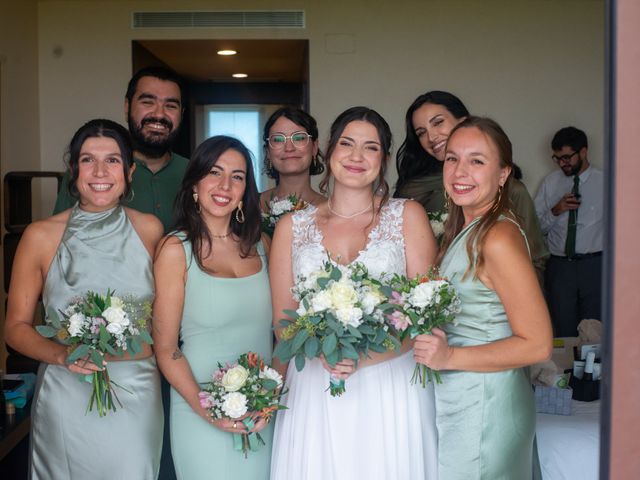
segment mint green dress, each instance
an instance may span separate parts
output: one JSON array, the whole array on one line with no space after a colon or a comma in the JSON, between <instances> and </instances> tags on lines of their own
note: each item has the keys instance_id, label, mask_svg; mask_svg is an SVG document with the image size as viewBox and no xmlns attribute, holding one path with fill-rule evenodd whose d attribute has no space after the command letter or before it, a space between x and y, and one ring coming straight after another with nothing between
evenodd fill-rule
<instances>
[{"instance_id":1,"label":"mint green dress","mask_svg":"<svg viewBox=\"0 0 640 480\"><path fill-rule=\"evenodd\" d=\"M526 480L532 477L532 459L535 428L535 408L533 390L524 368L518 368L499 372L485 373L462 371L442 371L442 384L435 384L436 422L439 443L438 448L439 477L443 480ZM473 270L463 279L469 263L466 247L467 237L480 219L476 219L463 229L450 246L441 264L440 273L452 282L460 297L462 310L457 317L457 325L450 324L445 328L449 344L453 346L467 346L487 344L513 335L504 308L495 291L488 288L479 280L473 278ZM507 217L502 217L501 221L510 221Z\"/></svg>"},{"instance_id":2,"label":"mint green dress","mask_svg":"<svg viewBox=\"0 0 640 480\"><path fill-rule=\"evenodd\" d=\"M238 278L226 278L214 277L201 270L193 257L190 243L183 241L186 256L187 268L183 314L180 330L181 349L190 366L195 379L200 383L209 382L219 363L234 362L242 354L252 350L270 362L272 350L272 312L270 290L266 260L262 243L256 245L263 264L260 271L250 276ZM199 480L203 479L230 480L269 480L271 449L273 430L273 421L260 433L266 444L257 451L250 451L245 459L243 452L234 450L232 434L218 429L197 415L179 393L172 388L170 416L171 446L176 473L179 480ZM183 234L178 234L179 238L185 239Z\"/></svg>"},{"instance_id":3,"label":"mint green dress","mask_svg":"<svg viewBox=\"0 0 640 480\"><path fill-rule=\"evenodd\" d=\"M123 406L101 418L95 410L85 413L92 386L63 366L42 363L39 369L36 390L32 404L30 455L30 478L34 480L130 480L155 480L158 474L164 423L160 390L160 380L154 356L140 360L121 360L109 362L108 369L111 380L124 388L115 390ZM49 268L42 294L44 307L63 311L76 296L83 296L89 291L106 294L108 289L115 290L117 296L133 295L143 300L153 301L154 288L151 258L128 218L122 206L96 213L84 211L76 205L72 210L60 244Z\"/></svg>"}]
</instances>

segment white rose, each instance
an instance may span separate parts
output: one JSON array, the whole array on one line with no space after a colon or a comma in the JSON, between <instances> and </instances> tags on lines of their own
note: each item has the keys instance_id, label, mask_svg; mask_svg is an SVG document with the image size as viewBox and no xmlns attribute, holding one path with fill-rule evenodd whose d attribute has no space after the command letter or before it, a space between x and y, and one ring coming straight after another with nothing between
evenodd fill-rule
<instances>
[{"instance_id":1,"label":"white rose","mask_svg":"<svg viewBox=\"0 0 640 480\"><path fill-rule=\"evenodd\" d=\"M435 237L438 237L444 234L444 223L438 220L431 220L430 223L432 229Z\"/></svg>"},{"instance_id":2,"label":"white rose","mask_svg":"<svg viewBox=\"0 0 640 480\"><path fill-rule=\"evenodd\" d=\"M349 284L337 282L334 282L328 290L332 304L334 309L344 309L352 307L358 302L357 294L354 288Z\"/></svg>"},{"instance_id":3,"label":"white rose","mask_svg":"<svg viewBox=\"0 0 640 480\"><path fill-rule=\"evenodd\" d=\"M411 290L408 300L410 304L416 307L420 308L424 308L428 306L432 303L433 299L435 293L434 282L428 281L418 285Z\"/></svg>"},{"instance_id":4,"label":"white rose","mask_svg":"<svg viewBox=\"0 0 640 480\"><path fill-rule=\"evenodd\" d=\"M384 301L385 297L376 289L369 289L364 295L361 300L361 304L363 309L365 313L371 315L369 314L373 313L375 307Z\"/></svg>"},{"instance_id":5,"label":"white rose","mask_svg":"<svg viewBox=\"0 0 640 480\"><path fill-rule=\"evenodd\" d=\"M330 294L326 291L319 291L311 300L311 309L315 312L321 312L332 307L332 298Z\"/></svg>"},{"instance_id":6,"label":"white rose","mask_svg":"<svg viewBox=\"0 0 640 480\"><path fill-rule=\"evenodd\" d=\"M122 324L116 323L110 323L105 327L108 332L115 335L119 335L123 333L125 328Z\"/></svg>"},{"instance_id":7,"label":"white rose","mask_svg":"<svg viewBox=\"0 0 640 480\"><path fill-rule=\"evenodd\" d=\"M345 308L336 310L336 316L340 322L344 325L350 325L357 328L361 323L363 313L360 308L354 307L356 308Z\"/></svg>"},{"instance_id":8,"label":"white rose","mask_svg":"<svg viewBox=\"0 0 640 480\"><path fill-rule=\"evenodd\" d=\"M115 308L124 309L124 302L118 297L112 296L111 299L111 307Z\"/></svg>"},{"instance_id":9,"label":"white rose","mask_svg":"<svg viewBox=\"0 0 640 480\"><path fill-rule=\"evenodd\" d=\"M122 308L116 307L111 306L102 313L102 317L104 317L108 324L118 324L125 328L127 326L131 323L126 313Z\"/></svg>"},{"instance_id":10,"label":"white rose","mask_svg":"<svg viewBox=\"0 0 640 480\"><path fill-rule=\"evenodd\" d=\"M289 199L280 200L271 202L270 207L271 214L277 216L281 215L292 210L294 206Z\"/></svg>"},{"instance_id":11,"label":"white rose","mask_svg":"<svg viewBox=\"0 0 640 480\"><path fill-rule=\"evenodd\" d=\"M223 376L220 382L227 392L235 392L241 388L245 383L249 375L249 372L242 365L238 365L234 367L229 369Z\"/></svg>"},{"instance_id":12,"label":"white rose","mask_svg":"<svg viewBox=\"0 0 640 480\"><path fill-rule=\"evenodd\" d=\"M316 290L317 280L320 278L325 278L329 275L326 271L322 270L318 270L310 273L308 277L304 281L302 285L304 290Z\"/></svg>"},{"instance_id":13,"label":"white rose","mask_svg":"<svg viewBox=\"0 0 640 480\"><path fill-rule=\"evenodd\" d=\"M282 386L283 380L281 375L275 370L269 367L265 367L264 370L260 371L259 376L259 378L265 378L273 380L277 382L278 387Z\"/></svg>"},{"instance_id":14,"label":"white rose","mask_svg":"<svg viewBox=\"0 0 640 480\"><path fill-rule=\"evenodd\" d=\"M225 415L230 418L238 418L244 415L248 411L247 404L247 399L245 395L241 393L237 392L231 392L226 394L223 398L222 409Z\"/></svg>"},{"instance_id":15,"label":"white rose","mask_svg":"<svg viewBox=\"0 0 640 480\"><path fill-rule=\"evenodd\" d=\"M69 325L67 329L71 337L82 335L84 324L86 320L86 317L80 313L74 313L69 319Z\"/></svg>"},{"instance_id":16,"label":"white rose","mask_svg":"<svg viewBox=\"0 0 640 480\"><path fill-rule=\"evenodd\" d=\"M299 306L296 310L296 313L300 316L304 316L307 312L307 311L302 302L300 302Z\"/></svg>"}]
</instances>

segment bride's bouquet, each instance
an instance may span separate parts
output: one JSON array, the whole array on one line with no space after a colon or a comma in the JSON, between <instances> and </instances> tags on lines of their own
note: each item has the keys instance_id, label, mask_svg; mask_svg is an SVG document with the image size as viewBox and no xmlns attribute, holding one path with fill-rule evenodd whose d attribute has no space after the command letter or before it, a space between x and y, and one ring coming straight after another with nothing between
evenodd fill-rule
<instances>
[{"instance_id":1,"label":"bride's bouquet","mask_svg":"<svg viewBox=\"0 0 640 480\"><path fill-rule=\"evenodd\" d=\"M384 316L395 307L387 302L392 290L370 277L365 266L357 261L345 267L326 260L322 269L312 272L308 278L300 278L292 290L295 299L300 304L296 311L287 310L283 312L291 318L280 321L283 328L281 338L274 351L274 355L286 362L295 357L296 369L303 370L306 358L311 359L323 355L327 363L332 366L345 359L352 359L357 363L361 355L369 355L370 351L381 353L398 348L400 343L391 333ZM329 388L332 396L338 396L345 392L345 381L331 378Z\"/></svg>"},{"instance_id":2,"label":"bride's bouquet","mask_svg":"<svg viewBox=\"0 0 640 480\"><path fill-rule=\"evenodd\" d=\"M303 209L307 206L307 203L295 194L291 194L281 200L273 196L267 204L268 213L262 212L261 229L270 236L273 236L276 225L280 218L287 213Z\"/></svg>"},{"instance_id":3,"label":"bride's bouquet","mask_svg":"<svg viewBox=\"0 0 640 480\"><path fill-rule=\"evenodd\" d=\"M398 333L400 338L404 340L408 335L412 338L422 334L431 334L433 328L441 328L445 325L455 321L455 316L460 310L460 302L457 293L447 279L437 276L433 271L426 275L421 275L411 279L396 274L391 281L391 286L393 290L391 302L396 306L396 310L387 316L387 321ZM425 388L427 381L431 382L435 376L436 383L442 383L439 373L424 365L417 364L410 383L415 384L418 380Z\"/></svg>"},{"instance_id":4,"label":"bride's bouquet","mask_svg":"<svg viewBox=\"0 0 640 480\"><path fill-rule=\"evenodd\" d=\"M219 419L226 418L243 422L249 432L254 426L258 417L269 421L275 411L286 408L279 403L280 398L284 393L282 376L275 370L271 368L255 352L249 352L241 355L235 363L223 365L218 362L218 368L212 375L212 381L202 385L203 390L199 393L200 405L210 413L212 418ZM248 450L255 451L265 443L258 432L237 434L233 435L235 449L244 453L246 458ZM258 412L253 417L249 416L249 412Z\"/></svg>"},{"instance_id":5,"label":"bride's bouquet","mask_svg":"<svg viewBox=\"0 0 640 480\"><path fill-rule=\"evenodd\" d=\"M48 308L46 314L46 325L36 326L37 331L46 338L55 337L63 343L69 345L69 355L65 361L69 364L79 361L90 361L97 366L102 366L105 355L124 356L127 351L132 358L142 351L142 343L153 344L152 338L148 332L148 322L151 317L151 303L147 301L140 301L132 296L122 297L114 296L115 291L107 290L106 297L90 291L81 297L73 298L67 307L58 313L52 308ZM116 402L123 407L113 387L115 386L131 393L110 378L106 365L102 370L82 377L93 386L85 414L92 410L95 403L100 417L105 416L109 410L116 411Z\"/></svg>"}]
</instances>

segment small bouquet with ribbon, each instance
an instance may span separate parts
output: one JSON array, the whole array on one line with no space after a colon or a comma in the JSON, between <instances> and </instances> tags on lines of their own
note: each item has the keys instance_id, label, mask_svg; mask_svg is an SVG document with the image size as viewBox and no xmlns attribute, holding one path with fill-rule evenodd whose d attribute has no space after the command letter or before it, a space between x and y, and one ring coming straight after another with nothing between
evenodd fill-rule
<instances>
[{"instance_id":1,"label":"small bouquet with ribbon","mask_svg":"<svg viewBox=\"0 0 640 480\"><path fill-rule=\"evenodd\" d=\"M262 358L252 351L241 355L235 363L223 365L218 362L218 368L212 375L212 381L202 384L202 390L199 394L200 405L209 412L214 419L226 418L241 421L249 431L253 429L258 419L270 420L275 411L286 408L279 403L281 396L287 392L283 390L283 378L277 371L267 365ZM234 449L243 452L246 458L248 451L257 451L265 442L258 432L233 434Z\"/></svg>"},{"instance_id":2,"label":"small bouquet with ribbon","mask_svg":"<svg viewBox=\"0 0 640 480\"><path fill-rule=\"evenodd\" d=\"M444 226L446 221L448 217L448 211L434 211L432 212L427 212L428 217L430 225L435 237L439 242L445 230Z\"/></svg>"},{"instance_id":3,"label":"small bouquet with ribbon","mask_svg":"<svg viewBox=\"0 0 640 480\"><path fill-rule=\"evenodd\" d=\"M281 217L287 213L303 209L309 204L300 198L295 194L291 194L281 200L273 196L266 205L267 213L262 212L261 227L262 231L272 237L277 223Z\"/></svg>"},{"instance_id":4,"label":"small bouquet with ribbon","mask_svg":"<svg viewBox=\"0 0 640 480\"><path fill-rule=\"evenodd\" d=\"M105 354L123 357L127 351L132 358L142 352L142 343L151 345L153 341L148 331L148 324L151 317L151 302L141 301L132 296L118 297L114 295L115 291L108 289L106 296L89 291L84 296L74 298L65 309L58 312L48 307L46 314L46 325L36 326L37 331L46 338L56 338L63 343L69 345L69 355L65 361L69 364L86 359L98 366L103 366ZM116 403L123 407L115 391L114 386L132 393L110 378L106 365L102 370L80 377L93 385L85 414L92 410L95 405L100 417L106 416L109 410L116 411Z\"/></svg>"},{"instance_id":5,"label":"small bouquet with ribbon","mask_svg":"<svg viewBox=\"0 0 640 480\"><path fill-rule=\"evenodd\" d=\"M402 340L407 337L413 338L422 334L430 334L434 328L441 328L445 325L455 321L455 316L460 310L460 301L456 291L447 279L438 276L433 271L426 275L420 275L412 279L397 275L391 280L391 286L393 290L391 302L397 308L392 313L387 315L387 320ZM412 375L411 383L420 382L423 387L435 377L436 383L442 383L439 373L424 365L417 364Z\"/></svg>"},{"instance_id":6,"label":"small bouquet with ribbon","mask_svg":"<svg viewBox=\"0 0 640 480\"><path fill-rule=\"evenodd\" d=\"M365 266L357 261L346 266L335 264L329 260L325 262L323 268L311 273L308 278L301 278L292 289L295 298L300 304L296 311L287 310L283 312L291 318L280 320L283 327L280 340L273 353L285 363L294 357L298 372L304 368L306 358L311 359L323 355L327 363L332 366L347 358L358 362L362 354L368 356L370 351L381 353L399 348L400 342L393 335L385 321L385 314L395 307L387 302L392 291L379 281L370 277ZM338 396L345 392L345 381L331 377L329 389L332 396Z\"/></svg>"}]
</instances>

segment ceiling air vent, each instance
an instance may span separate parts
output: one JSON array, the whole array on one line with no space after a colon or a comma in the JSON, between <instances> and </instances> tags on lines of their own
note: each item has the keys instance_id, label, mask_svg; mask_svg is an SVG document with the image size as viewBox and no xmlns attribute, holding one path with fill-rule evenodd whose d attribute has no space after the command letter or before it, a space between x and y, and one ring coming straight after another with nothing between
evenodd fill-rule
<instances>
[{"instance_id":1,"label":"ceiling air vent","mask_svg":"<svg viewBox=\"0 0 640 480\"><path fill-rule=\"evenodd\" d=\"M240 28L305 28L305 20L304 11L220 11L196 12L133 12L133 28L182 28L205 27Z\"/></svg>"}]
</instances>

